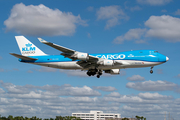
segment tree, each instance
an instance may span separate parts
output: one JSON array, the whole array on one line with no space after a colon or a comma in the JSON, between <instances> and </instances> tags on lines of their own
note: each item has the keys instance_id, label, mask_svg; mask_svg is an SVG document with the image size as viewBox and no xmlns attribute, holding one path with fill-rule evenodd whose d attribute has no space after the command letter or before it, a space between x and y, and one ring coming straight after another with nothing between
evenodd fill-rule
<instances>
[{"instance_id":1,"label":"tree","mask_svg":"<svg viewBox=\"0 0 180 120\"><path fill-rule=\"evenodd\" d=\"M30 118L26 117L25 116L25 120L32 120Z\"/></svg>"},{"instance_id":2,"label":"tree","mask_svg":"<svg viewBox=\"0 0 180 120\"><path fill-rule=\"evenodd\" d=\"M136 118L136 119L140 120L140 117L139 116L135 116Z\"/></svg>"},{"instance_id":3,"label":"tree","mask_svg":"<svg viewBox=\"0 0 180 120\"><path fill-rule=\"evenodd\" d=\"M128 118L124 118L121 120L130 120Z\"/></svg>"},{"instance_id":4,"label":"tree","mask_svg":"<svg viewBox=\"0 0 180 120\"><path fill-rule=\"evenodd\" d=\"M63 117L61 116L56 116L55 120L63 120Z\"/></svg>"},{"instance_id":5,"label":"tree","mask_svg":"<svg viewBox=\"0 0 180 120\"><path fill-rule=\"evenodd\" d=\"M9 115L8 118L8 120L13 120L13 116L11 115Z\"/></svg>"},{"instance_id":6,"label":"tree","mask_svg":"<svg viewBox=\"0 0 180 120\"><path fill-rule=\"evenodd\" d=\"M142 116L140 117L141 116L136 116L135 115L136 119L141 120L145 120L147 119Z\"/></svg>"}]
</instances>

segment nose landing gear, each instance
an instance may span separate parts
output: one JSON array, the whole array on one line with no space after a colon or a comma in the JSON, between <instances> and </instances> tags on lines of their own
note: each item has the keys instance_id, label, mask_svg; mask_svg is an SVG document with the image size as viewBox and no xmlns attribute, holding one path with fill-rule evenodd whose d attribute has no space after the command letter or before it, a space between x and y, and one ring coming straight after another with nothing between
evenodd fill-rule
<instances>
[{"instance_id":1,"label":"nose landing gear","mask_svg":"<svg viewBox=\"0 0 180 120\"><path fill-rule=\"evenodd\" d=\"M152 75L153 71L152 69L154 68L152 66L150 72Z\"/></svg>"}]
</instances>

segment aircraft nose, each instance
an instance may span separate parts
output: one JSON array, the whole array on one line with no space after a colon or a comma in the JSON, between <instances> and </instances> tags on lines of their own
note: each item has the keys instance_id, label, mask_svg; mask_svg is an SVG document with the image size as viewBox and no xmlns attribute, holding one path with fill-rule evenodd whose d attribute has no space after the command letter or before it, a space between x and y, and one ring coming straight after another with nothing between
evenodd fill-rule
<instances>
[{"instance_id":1,"label":"aircraft nose","mask_svg":"<svg viewBox=\"0 0 180 120\"><path fill-rule=\"evenodd\" d=\"M170 60L169 59L166 55L166 61Z\"/></svg>"}]
</instances>

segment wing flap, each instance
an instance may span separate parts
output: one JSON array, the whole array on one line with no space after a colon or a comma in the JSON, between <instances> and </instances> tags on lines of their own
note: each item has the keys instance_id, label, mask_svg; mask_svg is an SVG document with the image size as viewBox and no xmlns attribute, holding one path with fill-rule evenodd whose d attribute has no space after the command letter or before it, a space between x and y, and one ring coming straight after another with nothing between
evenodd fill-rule
<instances>
[{"instance_id":1,"label":"wing flap","mask_svg":"<svg viewBox=\"0 0 180 120\"><path fill-rule=\"evenodd\" d=\"M18 58L25 60L38 60L38 59L25 56L19 55L20 54L10 53L12 55Z\"/></svg>"},{"instance_id":2,"label":"wing flap","mask_svg":"<svg viewBox=\"0 0 180 120\"><path fill-rule=\"evenodd\" d=\"M77 64L78 64L82 67L84 68L82 69L87 69L92 68L96 66L97 66L97 64L92 62L82 61L78 61Z\"/></svg>"}]
</instances>

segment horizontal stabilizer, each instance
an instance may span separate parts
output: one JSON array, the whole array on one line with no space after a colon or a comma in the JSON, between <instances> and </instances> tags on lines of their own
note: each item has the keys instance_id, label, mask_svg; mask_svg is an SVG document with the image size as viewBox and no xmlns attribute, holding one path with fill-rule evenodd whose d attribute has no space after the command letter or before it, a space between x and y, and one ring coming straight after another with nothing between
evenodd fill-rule
<instances>
[{"instance_id":1,"label":"horizontal stabilizer","mask_svg":"<svg viewBox=\"0 0 180 120\"><path fill-rule=\"evenodd\" d=\"M19 55L20 54L10 53L12 55L18 58L25 60L38 60L38 59L25 56Z\"/></svg>"}]
</instances>

